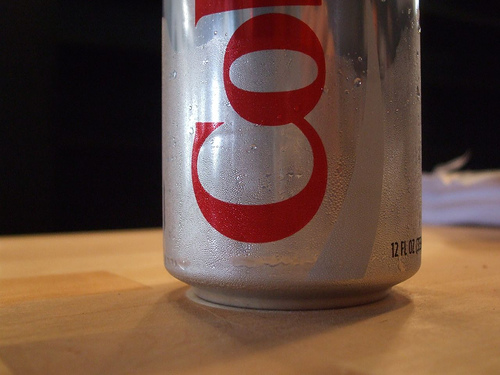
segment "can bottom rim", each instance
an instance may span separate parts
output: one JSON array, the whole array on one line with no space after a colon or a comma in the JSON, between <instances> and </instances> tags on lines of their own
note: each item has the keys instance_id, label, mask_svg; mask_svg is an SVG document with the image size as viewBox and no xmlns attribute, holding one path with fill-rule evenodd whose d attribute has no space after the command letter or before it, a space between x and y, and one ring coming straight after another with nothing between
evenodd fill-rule
<instances>
[{"instance_id":1,"label":"can bottom rim","mask_svg":"<svg viewBox=\"0 0 500 375\"><path fill-rule=\"evenodd\" d=\"M341 294L337 293L331 296L327 295L313 298L294 297L281 298L265 296L254 296L242 295L225 291L221 291L199 287L191 287L186 293L188 298L198 303L212 305L216 307L256 309L265 310L315 310L341 308L361 305L375 302L384 298L388 295L391 289L390 287L361 294L353 294L349 293Z\"/></svg>"}]
</instances>

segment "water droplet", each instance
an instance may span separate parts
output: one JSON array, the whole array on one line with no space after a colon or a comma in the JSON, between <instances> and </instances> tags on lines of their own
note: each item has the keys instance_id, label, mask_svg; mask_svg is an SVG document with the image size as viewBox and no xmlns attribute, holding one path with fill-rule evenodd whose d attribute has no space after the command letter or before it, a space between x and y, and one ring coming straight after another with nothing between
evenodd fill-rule
<instances>
[{"instance_id":1,"label":"water droplet","mask_svg":"<svg viewBox=\"0 0 500 375\"><path fill-rule=\"evenodd\" d=\"M214 35L217 35L217 31L214 31Z\"/></svg>"},{"instance_id":2,"label":"water droplet","mask_svg":"<svg viewBox=\"0 0 500 375\"><path fill-rule=\"evenodd\" d=\"M354 82L354 86L356 87L360 87L362 85L362 81L359 77L355 79Z\"/></svg>"},{"instance_id":3,"label":"water droplet","mask_svg":"<svg viewBox=\"0 0 500 375\"><path fill-rule=\"evenodd\" d=\"M205 60L203 60L202 63L204 65L208 64L209 60L207 59Z\"/></svg>"},{"instance_id":4,"label":"water droplet","mask_svg":"<svg viewBox=\"0 0 500 375\"><path fill-rule=\"evenodd\" d=\"M360 62L364 61L363 60L363 59L360 55L358 58L359 63Z\"/></svg>"},{"instance_id":5,"label":"water droplet","mask_svg":"<svg viewBox=\"0 0 500 375\"><path fill-rule=\"evenodd\" d=\"M418 29L418 33L421 33L421 27L419 24Z\"/></svg>"},{"instance_id":6,"label":"water droplet","mask_svg":"<svg viewBox=\"0 0 500 375\"><path fill-rule=\"evenodd\" d=\"M170 73L169 78L171 79L175 79L177 77L177 73L176 70L174 70Z\"/></svg>"},{"instance_id":7,"label":"water droplet","mask_svg":"<svg viewBox=\"0 0 500 375\"><path fill-rule=\"evenodd\" d=\"M408 10L408 15L411 15L412 10L410 7Z\"/></svg>"},{"instance_id":8,"label":"water droplet","mask_svg":"<svg viewBox=\"0 0 500 375\"><path fill-rule=\"evenodd\" d=\"M250 147L251 150L256 150L257 148L258 147L254 144L253 143Z\"/></svg>"},{"instance_id":9,"label":"water droplet","mask_svg":"<svg viewBox=\"0 0 500 375\"><path fill-rule=\"evenodd\" d=\"M419 86L417 86L416 91L417 98L420 98L421 96L421 94Z\"/></svg>"}]
</instances>

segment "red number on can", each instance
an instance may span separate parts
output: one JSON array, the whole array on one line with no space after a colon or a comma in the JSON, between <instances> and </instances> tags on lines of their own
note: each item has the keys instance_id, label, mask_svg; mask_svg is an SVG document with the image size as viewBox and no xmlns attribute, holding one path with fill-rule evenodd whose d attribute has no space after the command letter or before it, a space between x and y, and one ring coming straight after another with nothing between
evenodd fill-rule
<instances>
[{"instance_id":1,"label":"red number on can","mask_svg":"<svg viewBox=\"0 0 500 375\"><path fill-rule=\"evenodd\" d=\"M278 126L292 123L298 127L311 145L314 163L312 173L307 185L296 195L284 201L262 205L241 205L222 201L209 194L200 182L197 165L200 150L207 137L223 123L197 123L192 156L192 176L195 195L202 214L213 227L227 237L243 242L260 243L275 241L288 237L302 229L313 217L320 207L326 190L327 178L327 164L326 153L319 135L304 117L315 107L321 96L326 74L324 53L321 45L313 30L305 23L294 17L283 14L271 13L252 18L239 27L233 35L226 49L223 72L226 93L232 106L241 117L256 124L264 126ZM234 61L245 54L263 50L278 50L298 51L308 55L316 62L318 70L317 77L310 85L296 90L284 92L252 92L240 89L233 84L230 78L230 68Z\"/></svg>"}]
</instances>

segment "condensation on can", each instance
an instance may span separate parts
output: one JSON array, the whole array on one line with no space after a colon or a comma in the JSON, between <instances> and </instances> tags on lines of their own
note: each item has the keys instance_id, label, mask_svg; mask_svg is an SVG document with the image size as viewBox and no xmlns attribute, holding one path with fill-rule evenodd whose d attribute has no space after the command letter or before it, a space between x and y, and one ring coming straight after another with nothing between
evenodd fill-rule
<instances>
[{"instance_id":1,"label":"condensation on can","mask_svg":"<svg viewBox=\"0 0 500 375\"><path fill-rule=\"evenodd\" d=\"M256 2L241 2L186 0L164 0L162 56L163 86L163 194L165 266L171 274L192 286L192 293L201 299L224 305L269 309L309 309L339 307L367 303L385 297L392 286L412 276L420 266L422 242L421 235L420 36L418 1L271 0Z\"/></svg>"}]
</instances>

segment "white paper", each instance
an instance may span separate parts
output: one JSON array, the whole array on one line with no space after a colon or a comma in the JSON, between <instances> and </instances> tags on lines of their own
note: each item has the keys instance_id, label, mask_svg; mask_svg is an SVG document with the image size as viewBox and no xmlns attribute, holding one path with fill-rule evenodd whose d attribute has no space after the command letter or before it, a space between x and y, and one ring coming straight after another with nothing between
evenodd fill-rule
<instances>
[{"instance_id":1,"label":"white paper","mask_svg":"<svg viewBox=\"0 0 500 375\"><path fill-rule=\"evenodd\" d=\"M432 173L423 173L422 184L422 220L424 224L456 225L460 224L496 226L500 226L500 170L474 171L459 171L468 160L467 154L445 164L437 166Z\"/></svg>"}]
</instances>

